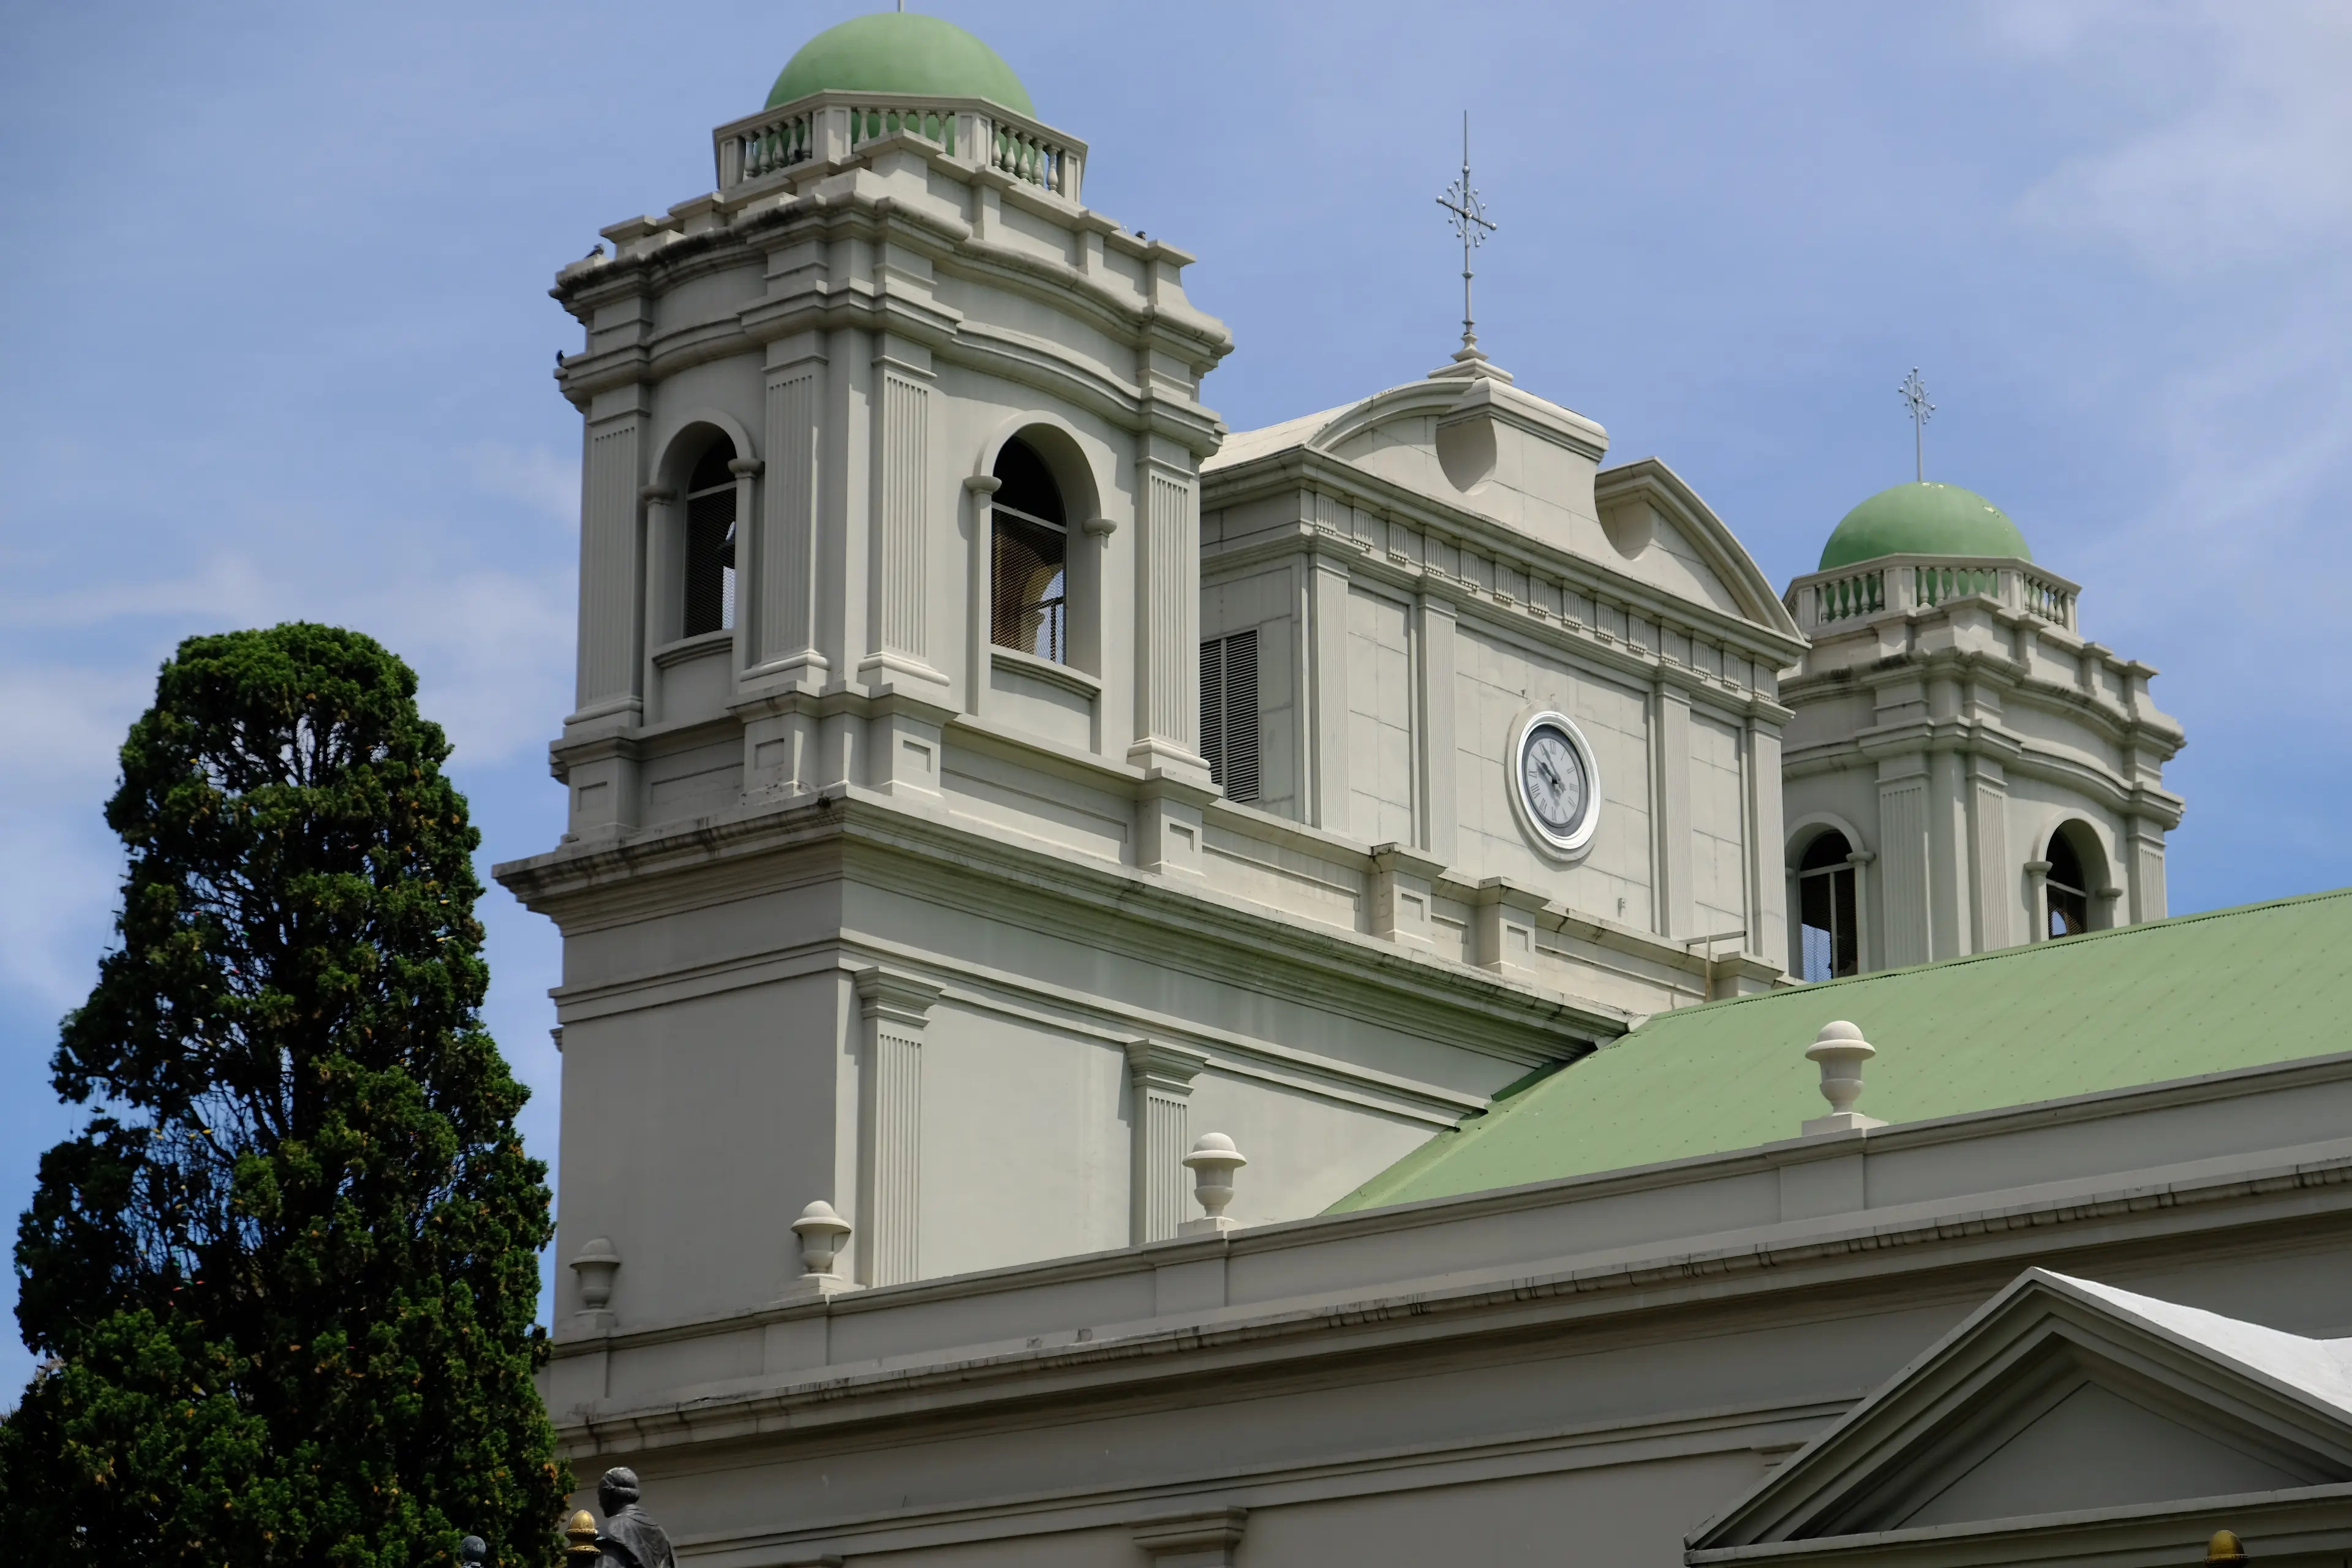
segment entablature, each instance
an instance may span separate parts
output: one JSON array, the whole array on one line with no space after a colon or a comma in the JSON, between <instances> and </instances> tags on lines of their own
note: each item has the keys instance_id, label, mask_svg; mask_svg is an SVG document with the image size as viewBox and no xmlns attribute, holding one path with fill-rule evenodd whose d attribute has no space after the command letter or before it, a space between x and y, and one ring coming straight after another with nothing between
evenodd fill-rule
<instances>
[{"instance_id":1,"label":"entablature","mask_svg":"<svg viewBox=\"0 0 2352 1568\"><path fill-rule=\"evenodd\" d=\"M1754 666L1750 679L1726 684L1777 708L1778 674L1802 656L1807 645L1783 616L1765 622L1729 615L1711 605L1680 598L1607 565L1539 542L1468 509L1455 508L1325 453L1297 446L1235 467L1203 472L1202 515L1296 494L1297 517L1234 540L1203 540L1203 574L1221 574L1261 559L1311 549L1330 550L1395 587L1440 595L1507 618L1549 640L1570 640L1645 675L1674 666L1696 675L1692 660L1667 658L1669 637L1714 642ZM1648 622L1653 644L1645 647L1634 622Z\"/></svg>"}]
</instances>

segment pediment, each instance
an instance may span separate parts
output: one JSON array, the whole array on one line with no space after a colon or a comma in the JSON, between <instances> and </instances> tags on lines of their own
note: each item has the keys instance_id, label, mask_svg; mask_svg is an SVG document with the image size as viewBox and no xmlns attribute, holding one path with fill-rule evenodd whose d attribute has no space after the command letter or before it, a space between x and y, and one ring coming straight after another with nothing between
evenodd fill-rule
<instances>
[{"instance_id":1,"label":"pediment","mask_svg":"<svg viewBox=\"0 0 2352 1568\"><path fill-rule=\"evenodd\" d=\"M1691 1538L1694 1550L1832 1539L1903 1530L1978 1525L2081 1510L2159 1506L2196 1499L2287 1490L2352 1481L2352 1341L2315 1341L2038 1269L2030 1270Z\"/></svg>"},{"instance_id":2,"label":"pediment","mask_svg":"<svg viewBox=\"0 0 2352 1568\"><path fill-rule=\"evenodd\" d=\"M1731 531L1679 477L1654 458L1601 470L1609 440L1601 426L1514 385L1500 373L1457 374L1448 371L1375 395L1359 403L1235 437L1203 466L1204 476L1217 476L1302 449L1429 501L1443 512L1470 513L1524 539L1682 600L1795 639L1801 636L1771 584Z\"/></svg>"}]
</instances>

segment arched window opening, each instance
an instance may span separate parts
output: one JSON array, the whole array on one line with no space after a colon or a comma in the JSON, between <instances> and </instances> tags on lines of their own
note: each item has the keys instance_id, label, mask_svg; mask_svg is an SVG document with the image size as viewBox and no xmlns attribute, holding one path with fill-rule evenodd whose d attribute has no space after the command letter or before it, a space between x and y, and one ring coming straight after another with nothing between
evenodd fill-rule
<instances>
[{"instance_id":1,"label":"arched window opening","mask_svg":"<svg viewBox=\"0 0 2352 1568\"><path fill-rule=\"evenodd\" d=\"M1067 522L1061 493L1044 460L1032 447L1016 437L1004 442L992 469L1001 484L992 500L992 642L1058 663L1066 661Z\"/></svg>"},{"instance_id":2,"label":"arched window opening","mask_svg":"<svg viewBox=\"0 0 2352 1568\"><path fill-rule=\"evenodd\" d=\"M737 480L730 467L737 456L730 441L721 435L712 440L695 465L687 487L683 635L688 637L731 628L735 626Z\"/></svg>"},{"instance_id":3,"label":"arched window opening","mask_svg":"<svg viewBox=\"0 0 2352 1568\"><path fill-rule=\"evenodd\" d=\"M2090 904L2084 862L2066 828L2053 833L2047 854L2050 868L2045 879L2047 903L2048 935L2054 938L2080 933L2090 930Z\"/></svg>"},{"instance_id":4,"label":"arched window opening","mask_svg":"<svg viewBox=\"0 0 2352 1568\"><path fill-rule=\"evenodd\" d=\"M1798 871L1801 979L1819 981L1858 973L1859 952L1855 867L1851 863L1852 847L1843 834L1832 828L1817 835L1807 847Z\"/></svg>"}]
</instances>

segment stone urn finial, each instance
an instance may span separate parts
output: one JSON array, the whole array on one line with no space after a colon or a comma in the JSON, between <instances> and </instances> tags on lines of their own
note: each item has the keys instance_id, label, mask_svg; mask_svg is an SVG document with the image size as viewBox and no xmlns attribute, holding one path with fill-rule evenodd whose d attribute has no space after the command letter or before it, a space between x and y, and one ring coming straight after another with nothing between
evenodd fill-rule
<instances>
[{"instance_id":1,"label":"stone urn finial","mask_svg":"<svg viewBox=\"0 0 2352 1568\"><path fill-rule=\"evenodd\" d=\"M1195 1195L1204 1212L1203 1217L1184 1222L1180 1234L1215 1234L1239 1227L1239 1223L1224 1214L1234 1194L1234 1172L1249 1163L1228 1135L1209 1131L1198 1137L1181 1163L1195 1173Z\"/></svg>"},{"instance_id":2,"label":"stone urn finial","mask_svg":"<svg viewBox=\"0 0 2352 1568\"><path fill-rule=\"evenodd\" d=\"M569 1265L577 1278L582 1307L579 1316L591 1328L611 1329L614 1322L609 1309L615 1275L623 1261L611 1239L600 1236L589 1241Z\"/></svg>"},{"instance_id":3,"label":"stone urn finial","mask_svg":"<svg viewBox=\"0 0 2352 1568\"><path fill-rule=\"evenodd\" d=\"M803 1275L787 1289L788 1298L808 1295L824 1296L856 1288L836 1270L837 1260L855 1227L822 1198L809 1203L791 1227L799 1238Z\"/></svg>"},{"instance_id":4,"label":"stone urn finial","mask_svg":"<svg viewBox=\"0 0 2352 1568\"><path fill-rule=\"evenodd\" d=\"M1858 1114L1853 1109L1863 1091L1863 1064L1877 1054L1855 1025L1842 1019L1825 1024L1805 1055L1820 1065L1820 1091L1832 1108L1828 1115L1805 1121L1801 1131L1808 1136L1885 1126L1885 1121Z\"/></svg>"}]
</instances>

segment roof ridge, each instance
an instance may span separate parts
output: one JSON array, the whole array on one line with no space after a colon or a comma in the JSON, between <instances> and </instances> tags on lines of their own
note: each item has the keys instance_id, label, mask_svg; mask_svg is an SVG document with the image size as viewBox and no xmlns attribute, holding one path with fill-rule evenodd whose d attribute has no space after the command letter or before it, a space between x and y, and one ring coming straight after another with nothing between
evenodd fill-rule
<instances>
[{"instance_id":1,"label":"roof ridge","mask_svg":"<svg viewBox=\"0 0 2352 1568\"><path fill-rule=\"evenodd\" d=\"M2040 952L2152 932L2221 919L2247 915L2294 905L2352 898L2352 886L2289 896L2132 923L1905 966L1799 984L1741 996L1724 998L1653 1014L1635 1027L1597 1047L1601 1050L1614 1049L1665 1020L1791 995L1801 991L1812 995L1831 988L1853 985L1928 971L1952 969L1976 963L2005 959L2021 960Z\"/></svg>"}]
</instances>

